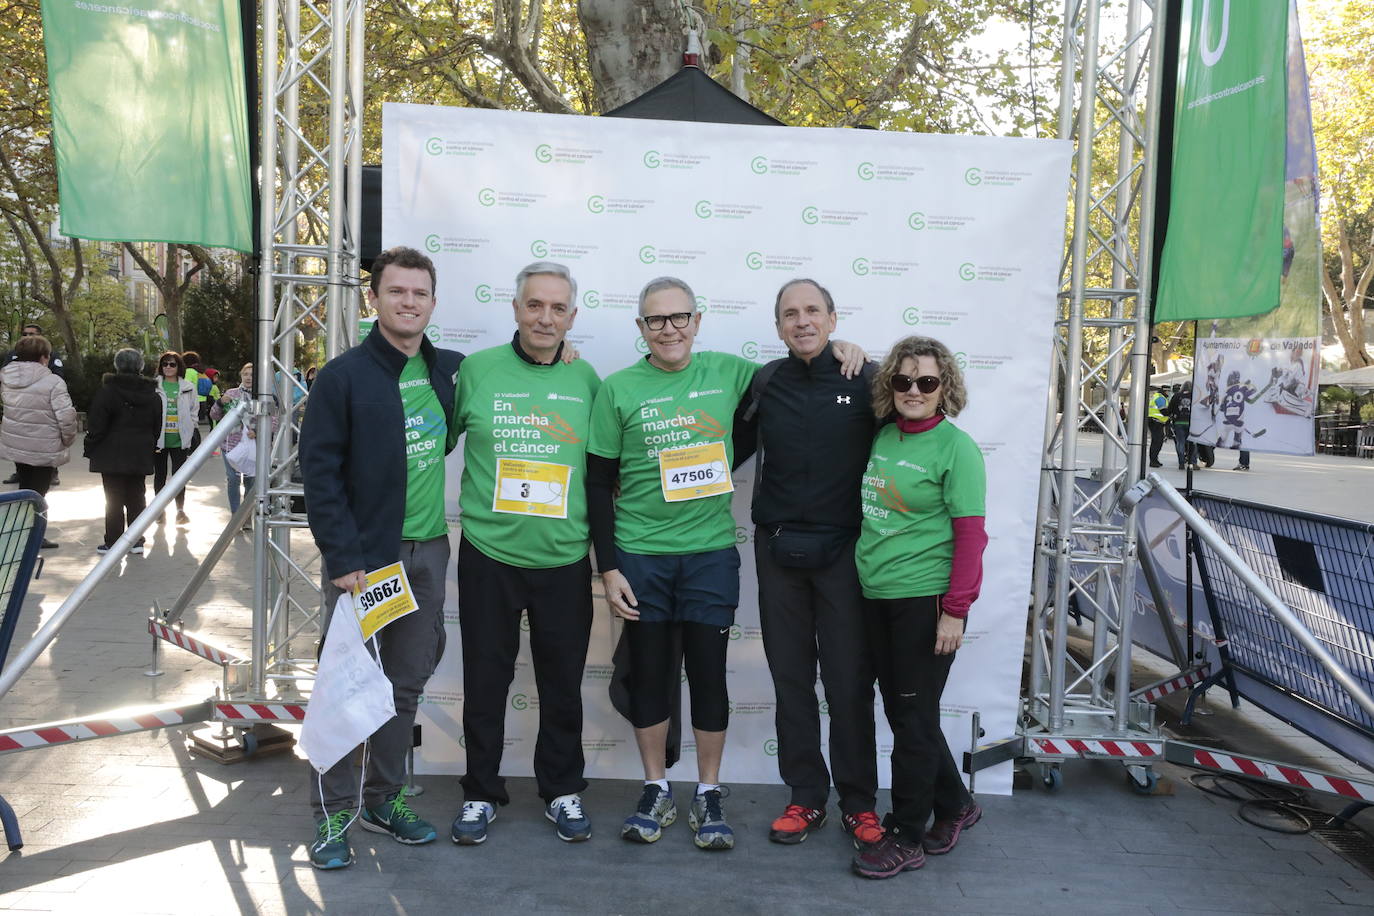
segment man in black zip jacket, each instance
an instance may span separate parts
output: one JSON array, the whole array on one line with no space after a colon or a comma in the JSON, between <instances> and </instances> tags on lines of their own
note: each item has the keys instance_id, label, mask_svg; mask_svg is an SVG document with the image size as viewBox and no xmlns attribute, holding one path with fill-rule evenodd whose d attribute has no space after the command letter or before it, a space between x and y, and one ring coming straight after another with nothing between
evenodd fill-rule
<instances>
[{"instance_id":1,"label":"man in black zip jacket","mask_svg":"<svg viewBox=\"0 0 1374 916\"><path fill-rule=\"evenodd\" d=\"M463 354L435 348L424 334L435 306L435 273L431 259L413 248L397 247L382 253L374 261L368 298L377 315L375 327L362 343L327 363L312 386L298 446L310 527L322 555L326 581L323 634L336 601L345 590L357 592L365 583L365 573L401 561L419 609L390 623L376 634L382 666L392 684L396 715L371 736L362 789L362 810L355 813L364 828L412 845L434 841L436 830L409 809L403 789L405 758L410 747L417 701L444 652L443 604L449 544L443 497L447 423L454 406L455 380ZM353 754L348 754L310 785L318 832L310 847L311 863L321 869L343 868L353 861L346 834L358 804L359 784Z\"/></svg>"},{"instance_id":2,"label":"man in black zip jacket","mask_svg":"<svg viewBox=\"0 0 1374 916\"><path fill-rule=\"evenodd\" d=\"M837 318L831 294L812 279L794 279L780 288L775 304L776 327L790 355L763 368L756 377L754 393L761 450L752 514L763 642L775 688L779 773L791 789L790 804L771 826L771 840L794 845L823 824L832 776L839 795L843 826L858 846L876 842L883 836L875 810L877 782L873 703L874 676L862 618L862 596L853 555L860 524L860 483L876 427L871 407L872 362L852 380L843 377L830 340ZM818 661L830 717L830 772L821 753L819 708L815 688Z\"/></svg>"}]
</instances>

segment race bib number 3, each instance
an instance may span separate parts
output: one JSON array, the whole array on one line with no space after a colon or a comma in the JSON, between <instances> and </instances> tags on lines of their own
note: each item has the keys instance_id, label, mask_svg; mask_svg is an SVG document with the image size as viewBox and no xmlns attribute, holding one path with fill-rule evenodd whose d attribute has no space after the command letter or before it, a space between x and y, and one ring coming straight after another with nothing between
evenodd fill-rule
<instances>
[{"instance_id":1,"label":"race bib number 3","mask_svg":"<svg viewBox=\"0 0 1374 916\"><path fill-rule=\"evenodd\" d=\"M660 451L658 455L662 490L666 502L693 500L734 491L724 444L718 441L697 445Z\"/></svg>"},{"instance_id":2,"label":"race bib number 3","mask_svg":"<svg viewBox=\"0 0 1374 916\"><path fill-rule=\"evenodd\" d=\"M360 593L355 596L355 608L362 631L364 642L386 625L418 609L402 564L398 562L366 574L366 584Z\"/></svg>"},{"instance_id":3,"label":"race bib number 3","mask_svg":"<svg viewBox=\"0 0 1374 916\"><path fill-rule=\"evenodd\" d=\"M498 458L492 509L497 512L565 519L568 513L568 496L572 467L559 464L507 458Z\"/></svg>"}]
</instances>

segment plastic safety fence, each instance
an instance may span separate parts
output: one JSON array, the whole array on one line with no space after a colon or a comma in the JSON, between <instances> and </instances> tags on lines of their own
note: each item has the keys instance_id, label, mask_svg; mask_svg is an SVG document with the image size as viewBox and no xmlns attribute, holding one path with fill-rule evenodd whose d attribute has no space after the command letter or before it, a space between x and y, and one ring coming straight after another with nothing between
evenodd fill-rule
<instances>
[{"instance_id":1,"label":"plastic safety fence","mask_svg":"<svg viewBox=\"0 0 1374 916\"><path fill-rule=\"evenodd\" d=\"M45 519L46 503L33 491L21 490L0 494L0 606L3 610L3 616L0 620L0 671L3 668L37 559L46 524Z\"/></svg>"},{"instance_id":2,"label":"plastic safety fence","mask_svg":"<svg viewBox=\"0 0 1374 916\"><path fill-rule=\"evenodd\" d=\"M1261 506L1247 502L1194 493L1190 501L1241 557L1295 613L1338 662L1369 692L1374 692L1374 525ZM1199 542L1201 568L1210 611L1223 644L1222 659L1234 674L1241 694L1363 765L1374 769L1374 720L1271 614L1205 543Z\"/></svg>"}]
</instances>

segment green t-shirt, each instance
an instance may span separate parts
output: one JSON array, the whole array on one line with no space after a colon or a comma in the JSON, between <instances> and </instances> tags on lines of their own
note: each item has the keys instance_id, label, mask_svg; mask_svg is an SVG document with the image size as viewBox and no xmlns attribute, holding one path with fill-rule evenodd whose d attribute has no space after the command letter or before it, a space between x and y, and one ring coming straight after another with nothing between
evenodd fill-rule
<instances>
[{"instance_id":1,"label":"green t-shirt","mask_svg":"<svg viewBox=\"0 0 1374 916\"><path fill-rule=\"evenodd\" d=\"M485 555L508 565L536 569L568 565L587 557L589 540L585 489L586 449L592 407L601 380L586 360L537 366L523 360L509 343L469 355L460 368L454 414L448 432L451 443L466 433L460 503L464 536Z\"/></svg>"},{"instance_id":2,"label":"green t-shirt","mask_svg":"<svg viewBox=\"0 0 1374 916\"><path fill-rule=\"evenodd\" d=\"M692 486L717 487L733 460L731 436L735 411L758 366L731 354L705 351L694 354L687 367L675 373L662 370L643 359L605 379L593 409L589 453L620 460L620 495L616 505L616 544L628 552L656 555L678 555L722 549L736 543L729 491L692 499ZM696 447L692 452L676 451Z\"/></svg>"},{"instance_id":3,"label":"green t-shirt","mask_svg":"<svg viewBox=\"0 0 1374 916\"><path fill-rule=\"evenodd\" d=\"M865 597L885 599L940 595L948 591L953 550L952 518L985 515L986 476L982 452L969 435L946 420L922 433L902 434L895 423L884 426L875 439L862 482L861 495L863 517L860 537L855 551L860 581Z\"/></svg>"},{"instance_id":4,"label":"green t-shirt","mask_svg":"<svg viewBox=\"0 0 1374 916\"><path fill-rule=\"evenodd\" d=\"M181 448L181 438L179 434L179 408L177 400L181 382L163 380L162 384L166 397L167 406L164 421L164 448Z\"/></svg>"},{"instance_id":5,"label":"green t-shirt","mask_svg":"<svg viewBox=\"0 0 1374 916\"><path fill-rule=\"evenodd\" d=\"M420 353L408 359L399 380L399 385L405 419L406 496L402 538L408 540L423 540L447 535L444 507L446 419L430 381L428 365Z\"/></svg>"}]
</instances>

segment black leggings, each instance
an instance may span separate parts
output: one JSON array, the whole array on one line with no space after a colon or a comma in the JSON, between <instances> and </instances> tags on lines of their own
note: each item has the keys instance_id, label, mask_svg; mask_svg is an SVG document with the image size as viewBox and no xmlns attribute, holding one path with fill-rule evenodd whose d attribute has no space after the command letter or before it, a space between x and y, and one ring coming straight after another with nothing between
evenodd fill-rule
<instances>
[{"instance_id":1,"label":"black leggings","mask_svg":"<svg viewBox=\"0 0 1374 916\"><path fill-rule=\"evenodd\" d=\"M725 731L728 723L729 705L726 681L726 654L730 628L691 622L652 622L626 621L625 628L631 663L630 718L635 728L647 728L668 721L680 674L674 664L674 642L679 638L691 696L691 716L693 729L709 732Z\"/></svg>"},{"instance_id":2,"label":"black leggings","mask_svg":"<svg viewBox=\"0 0 1374 916\"><path fill-rule=\"evenodd\" d=\"M154 458L154 494L160 492L164 487L168 478L168 460L170 457L171 473L173 476L184 464L189 456L191 449L187 448L168 448L155 451ZM184 511L185 499L185 488L176 493L175 500L178 511Z\"/></svg>"}]
</instances>

